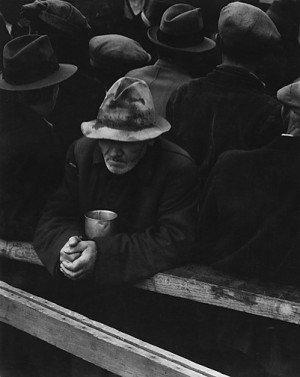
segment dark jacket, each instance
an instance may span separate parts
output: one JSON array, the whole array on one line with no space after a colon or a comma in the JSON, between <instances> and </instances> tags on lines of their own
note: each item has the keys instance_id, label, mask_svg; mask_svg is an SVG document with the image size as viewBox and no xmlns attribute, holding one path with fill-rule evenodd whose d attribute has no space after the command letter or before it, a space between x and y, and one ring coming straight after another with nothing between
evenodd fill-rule
<instances>
[{"instance_id":1,"label":"dark jacket","mask_svg":"<svg viewBox=\"0 0 300 377\"><path fill-rule=\"evenodd\" d=\"M133 70L127 73L126 76L132 77L144 80L148 85L150 89L152 95L155 108L157 114L165 118L166 116L166 106L172 92L184 83L190 81L191 77L184 69L179 66L175 64L162 59L158 59L154 65L147 66Z\"/></svg>"},{"instance_id":2,"label":"dark jacket","mask_svg":"<svg viewBox=\"0 0 300 377\"><path fill-rule=\"evenodd\" d=\"M0 107L0 237L7 240L32 241L35 229L43 208L48 198L56 189L62 177L63 169L63 160L62 153L51 126L47 122L32 111L23 107L18 104L7 101L6 93L0 92Z\"/></svg>"},{"instance_id":3,"label":"dark jacket","mask_svg":"<svg viewBox=\"0 0 300 377\"><path fill-rule=\"evenodd\" d=\"M199 261L212 265L216 268L245 277L252 277L279 282L299 284L300 256L299 252L300 240L299 230L300 224L299 204L300 180L299 176L300 160L300 138L294 137L281 136L260 150L250 151L233 151L224 153L219 159L208 180L205 194L201 209L198 230L200 237L200 247L198 251Z\"/></svg>"},{"instance_id":4,"label":"dark jacket","mask_svg":"<svg viewBox=\"0 0 300 377\"><path fill-rule=\"evenodd\" d=\"M189 250L194 239L197 189L197 170L191 159L182 149L167 141L159 139L148 150L145 156L133 170L123 175L111 174L106 167L97 140L82 138L69 148L63 185L48 203L35 235L34 246L40 258L52 274L56 275L60 251L71 235L84 235L83 221L85 212L94 209L109 209L118 213L118 233L111 237L95 238L98 251L94 272L94 282L98 285L131 282L184 262L189 257Z\"/></svg>"},{"instance_id":5,"label":"dark jacket","mask_svg":"<svg viewBox=\"0 0 300 377\"><path fill-rule=\"evenodd\" d=\"M58 97L53 113L49 116L49 120L53 123L55 131L59 137L66 153L69 146L76 140L82 137L81 128L81 123L88 120L96 119L99 108L106 94L103 85L99 82L80 70L79 70L71 77L60 84Z\"/></svg>"},{"instance_id":6,"label":"dark jacket","mask_svg":"<svg viewBox=\"0 0 300 377\"><path fill-rule=\"evenodd\" d=\"M168 134L169 139L175 142L188 151L200 167L204 175L208 174L220 154L224 151L232 149L242 149L249 150L258 148L265 145L283 132L283 128L280 113L281 107L278 101L266 94L263 83L253 74L243 69L224 65L220 65L212 72L203 78L195 79L177 89L169 101L167 108L167 117L173 127Z\"/></svg>"}]
</instances>

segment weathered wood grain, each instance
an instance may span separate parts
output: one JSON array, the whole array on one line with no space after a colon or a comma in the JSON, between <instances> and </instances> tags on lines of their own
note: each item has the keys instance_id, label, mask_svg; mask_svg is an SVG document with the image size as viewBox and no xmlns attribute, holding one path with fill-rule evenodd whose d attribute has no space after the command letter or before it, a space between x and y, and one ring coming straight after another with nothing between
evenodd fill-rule
<instances>
[{"instance_id":1,"label":"weathered wood grain","mask_svg":"<svg viewBox=\"0 0 300 377\"><path fill-rule=\"evenodd\" d=\"M0 256L24 262L40 265L42 265L42 263L35 252L32 243L13 241L6 241L2 239L0 239Z\"/></svg>"},{"instance_id":2,"label":"weathered wood grain","mask_svg":"<svg viewBox=\"0 0 300 377\"><path fill-rule=\"evenodd\" d=\"M4 322L43 340L98 366L124 377L136 377L140 376L153 377L226 377L222 374L149 344L88 318L21 290L0 281L0 321Z\"/></svg>"},{"instance_id":3,"label":"weathered wood grain","mask_svg":"<svg viewBox=\"0 0 300 377\"><path fill-rule=\"evenodd\" d=\"M215 271L207 267L196 265L189 265L160 273L135 285L139 288L195 301L202 303L223 307L252 314L271 318L297 324L300 324L300 290L296 288L279 286L272 284L262 284L247 281L238 280L229 275ZM12 242L7 242L0 239L0 256L41 265L41 263L30 243Z\"/></svg>"}]
</instances>

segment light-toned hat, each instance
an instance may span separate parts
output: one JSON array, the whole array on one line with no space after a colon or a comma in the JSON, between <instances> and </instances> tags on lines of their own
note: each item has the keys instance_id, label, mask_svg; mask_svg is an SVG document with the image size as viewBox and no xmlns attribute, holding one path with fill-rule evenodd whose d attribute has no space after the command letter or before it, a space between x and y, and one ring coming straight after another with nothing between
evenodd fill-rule
<instances>
[{"instance_id":1,"label":"light-toned hat","mask_svg":"<svg viewBox=\"0 0 300 377\"><path fill-rule=\"evenodd\" d=\"M59 30L73 38L81 38L86 35L88 35L91 29L84 15L75 7L66 1L58 0L36 0L32 3L23 5L21 9L21 16L30 20L38 18L55 29Z\"/></svg>"},{"instance_id":2,"label":"light-toned hat","mask_svg":"<svg viewBox=\"0 0 300 377\"><path fill-rule=\"evenodd\" d=\"M123 77L114 83L107 93L98 111L97 119L89 122L83 122L81 126L82 133L89 138L113 140L127 142L133 142L154 139L171 128L170 124L163 118L155 114L154 106L152 96L149 88L143 80L129 77Z\"/></svg>"},{"instance_id":3,"label":"light-toned hat","mask_svg":"<svg viewBox=\"0 0 300 377\"><path fill-rule=\"evenodd\" d=\"M130 38L116 34L108 34L94 37L90 40L89 45L90 63L92 67L97 68L104 72L115 72L119 77L125 75L128 71L145 66L151 61L151 55L145 51L141 45L136 41Z\"/></svg>"},{"instance_id":4,"label":"light-toned hat","mask_svg":"<svg viewBox=\"0 0 300 377\"><path fill-rule=\"evenodd\" d=\"M76 66L68 64L60 64L58 63L49 39L46 35L41 36L32 34L33 35L25 35L11 40L4 46L3 55L3 70L0 76L0 89L12 91L21 91L38 89L56 84L65 80L74 74L77 70Z\"/></svg>"},{"instance_id":5,"label":"light-toned hat","mask_svg":"<svg viewBox=\"0 0 300 377\"><path fill-rule=\"evenodd\" d=\"M222 8L218 23L218 29L220 37L225 46L229 48L249 50L253 51L278 45L281 39L281 37L275 25L268 15L260 9L252 5L239 2L233 2Z\"/></svg>"},{"instance_id":6,"label":"light-toned hat","mask_svg":"<svg viewBox=\"0 0 300 377\"><path fill-rule=\"evenodd\" d=\"M210 50L215 47L215 42L208 38L204 37L204 27L201 9L188 4L177 4L170 7L164 12L159 26L154 26L148 29L148 36L151 41L157 45L171 50L191 52L202 52Z\"/></svg>"},{"instance_id":7,"label":"light-toned hat","mask_svg":"<svg viewBox=\"0 0 300 377\"><path fill-rule=\"evenodd\" d=\"M282 88L278 90L277 95L278 100L284 105L288 107L292 110L298 115L300 115L300 80L299 80Z\"/></svg>"}]
</instances>

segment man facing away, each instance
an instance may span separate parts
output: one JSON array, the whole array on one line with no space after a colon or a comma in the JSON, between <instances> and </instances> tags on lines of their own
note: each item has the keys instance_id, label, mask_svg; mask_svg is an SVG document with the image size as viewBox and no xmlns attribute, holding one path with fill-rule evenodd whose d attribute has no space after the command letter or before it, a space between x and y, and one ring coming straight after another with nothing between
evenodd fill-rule
<instances>
[{"instance_id":1,"label":"man facing away","mask_svg":"<svg viewBox=\"0 0 300 377\"><path fill-rule=\"evenodd\" d=\"M251 151L227 151L220 156L208 179L198 223L199 242L197 262L210 265L214 268L232 274L243 279L247 278L298 286L300 282L299 275L300 264L299 251L300 240L299 231L300 222L299 207L299 199L300 181L299 177L300 157L300 82L298 81L279 90L276 96L283 105L282 111L283 121L287 131L262 148ZM216 316L212 325L217 336L219 349L231 348L243 356L253 359L264 371L263 376L298 376L300 372L300 365L298 356L300 348L300 333L297 326L252 316L247 317L238 313L220 313L215 309ZM214 318L211 310L209 314L210 321ZM227 369L224 373L232 374Z\"/></svg>"},{"instance_id":2,"label":"man facing away","mask_svg":"<svg viewBox=\"0 0 300 377\"><path fill-rule=\"evenodd\" d=\"M175 4L167 9L163 14L160 26L151 27L148 31L148 36L150 40L156 46L159 58L154 65L150 65L130 71L126 76L139 78L146 81L151 91L157 113L164 117L166 114L166 105L173 91L183 84L191 80L192 76L192 71L196 64L199 73L199 65L202 69L201 75L205 74L210 70L204 70L204 66L209 66L209 59L210 55L207 56L207 52L215 49L215 42L208 38L204 37L203 29L204 28L201 9L187 4ZM203 66L200 63L200 57L202 57Z\"/></svg>"},{"instance_id":3,"label":"man facing away","mask_svg":"<svg viewBox=\"0 0 300 377\"><path fill-rule=\"evenodd\" d=\"M206 177L221 152L231 149L255 149L266 144L283 131L280 113L280 103L266 94L264 84L255 74L262 58L280 42L280 36L274 24L262 10L251 5L238 2L233 2L222 9L219 19L218 30L222 53L222 64L205 77L193 80L177 89L171 97L167 107L167 118L173 126L168 137L187 150L201 168L202 174Z\"/></svg>"},{"instance_id":4,"label":"man facing away","mask_svg":"<svg viewBox=\"0 0 300 377\"><path fill-rule=\"evenodd\" d=\"M188 154L176 145L159 137L171 127L166 120L156 115L150 90L144 81L131 78L121 78L111 87L99 109L97 119L82 124L82 131L85 136L70 147L66 162L65 176L63 184L47 205L35 235L34 246L39 256L52 275L61 280L74 281L76 288L75 308L85 314L114 326L126 332L134 331L136 336L143 337L151 336L151 323L156 321L155 316L151 317L154 302L152 296L146 294L142 296L127 284L154 274L157 272L185 262L188 258L193 243L196 211L197 169ZM84 215L88 210L107 209L117 212L117 233L111 236L87 239L84 230ZM82 289L88 291L79 298L77 294ZM144 322L139 315L147 317L147 327ZM156 335L162 330L156 329Z\"/></svg>"}]
</instances>

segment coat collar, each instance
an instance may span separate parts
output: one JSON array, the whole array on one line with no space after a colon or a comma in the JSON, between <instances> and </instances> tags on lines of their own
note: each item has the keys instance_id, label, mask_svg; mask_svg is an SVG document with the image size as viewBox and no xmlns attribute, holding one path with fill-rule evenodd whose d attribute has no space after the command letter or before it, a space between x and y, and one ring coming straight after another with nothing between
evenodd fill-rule
<instances>
[{"instance_id":1,"label":"coat collar","mask_svg":"<svg viewBox=\"0 0 300 377\"><path fill-rule=\"evenodd\" d=\"M245 69L238 67L222 64L215 68L212 72L208 74L208 77L215 78L219 81L223 82L227 85L235 85L246 86L250 89L255 89L261 92L265 92L265 84L253 73Z\"/></svg>"}]
</instances>

